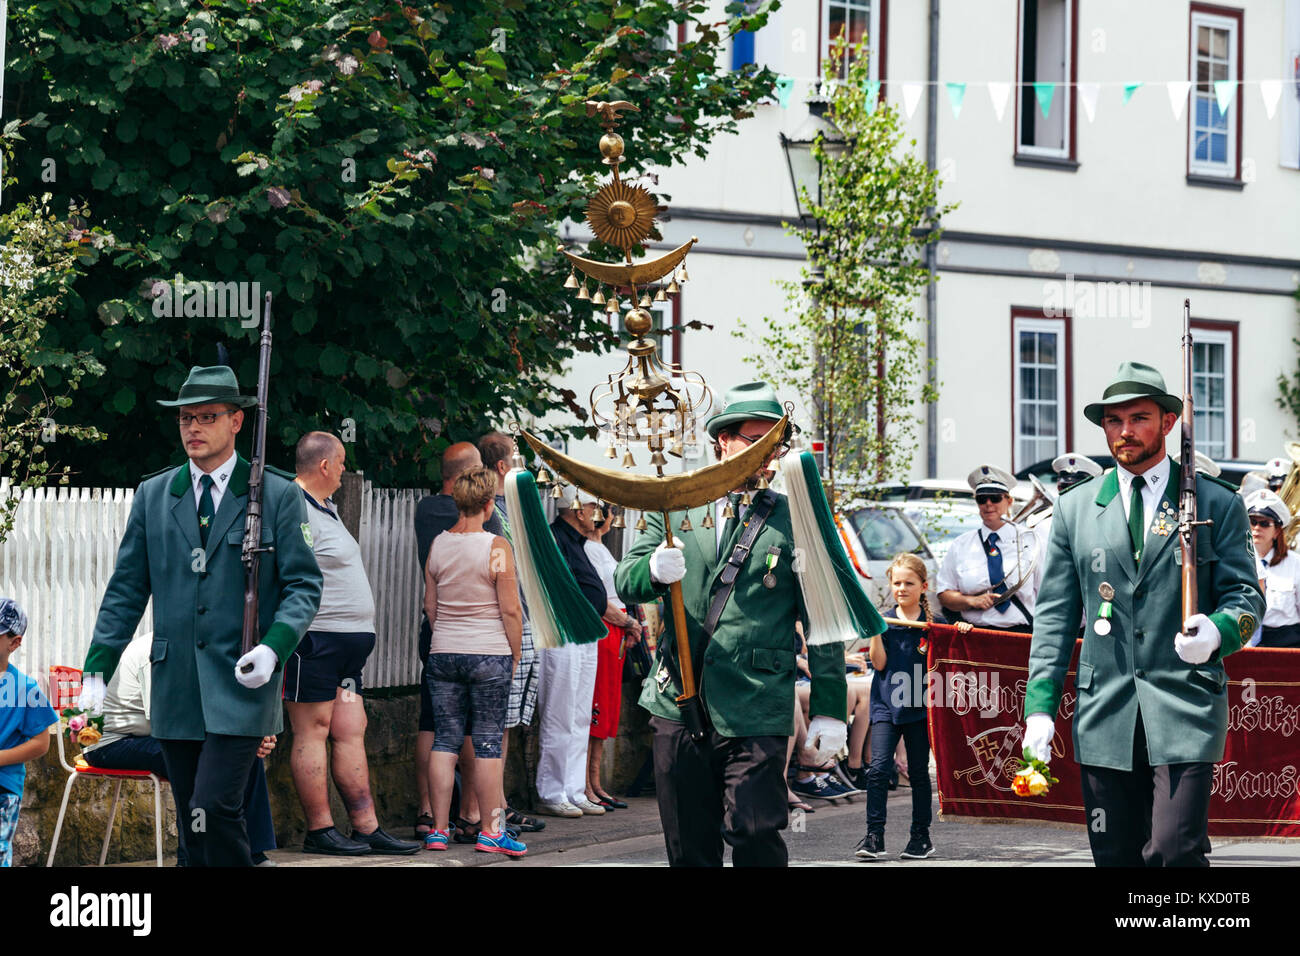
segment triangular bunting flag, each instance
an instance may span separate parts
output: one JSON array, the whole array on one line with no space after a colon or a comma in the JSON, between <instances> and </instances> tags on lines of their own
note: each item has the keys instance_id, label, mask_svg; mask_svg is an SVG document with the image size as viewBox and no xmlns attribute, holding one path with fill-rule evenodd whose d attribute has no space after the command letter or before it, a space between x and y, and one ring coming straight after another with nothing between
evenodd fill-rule
<instances>
[{"instance_id":1,"label":"triangular bunting flag","mask_svg":"<svg viewBox=\"0 0 1300 956\"><path fill-rule=\"evenodd\" d=\"M959 118L962 107L966 86L966 82L946 82L945 84L948 94L954 117Z\"/></svg>"},{"instance_id":2,"label":"triangular bunting flag","mask_svg":"<svg viewBox=\"0 0 1300 956\"><path fill-rule=\"evenodd\" d=\"M989 96L999 124L1003 118L1010 90L1011 84L1004 82L988 82L988 88Z\"/></svg>"},{"instance_id":3,"label":"triangular bunting flag","mask_svg":"<svg viewBox=\"0 0 1300 956\"><path fill-rule=\"evenodd\" d=\"M922 85L918 83L904 83L902 87L905 111L907 118L911 118L919 101L922 90Z\"/></svg>"},{"instance_id":4,"label":"triangular bunting flag","mask_svg":"<svg viewBox=\"0 0 1300 956\"><path fill-rule=\"evenodd\" d=\"M1123 102L1126 106L1135 93L1143 84L1140 80L1133 82L1124 83Z\"/></svg>"},{"instance_id":5,"label":"triangular bunting flag","mask_svg":"<svg viewBox=\"0 0 1300 956\"><path fill-rule=\"evenodd\" d=\"M1265 106L1267 117L1272 120L1282 91L1282 82L1278 80L1260 80L1260 92Z\"/></svg>"},{"instance_id":6,"label":"triangular bunting flag","mask_svg":"<svg viewBox=\"0 0 1300 956\"><path fill-rule=\"evenodd\" d=\"M873 80L865 83L864 88L866 95L866 108L869 115L874 112L878 102L881 83L877 80Z\"/></svg>"},{"instance_id":7,"label":"triangular bunting flag","mask_svg":"<svg viewBox=\"0 0 1300 956\"><path fill-rule=\"evenodd\" d=\"M1226 114L1234 98L1236 87L1235 81L1227 80L1220 80L1213 83L1218 109L1220 114Z\"/></svg>"},{"instance_id":8,"label":"triangular bunting flag","mask_svg":"<svg viewBox=\"0 0 1300 956\"><path fill-rule=\"evenodd\" d=\"M794 88L795 82L794 77L783 76L779 76L774 87L779 104L783 109L788 107L790 97Z\"/></svg>"},{"instance_id":9,"label":"triangular bunting flag","mask_svg":"<svg viewBox=\"0 0 1300 956\"><path fill-rule=\"evenodd\" d=\"M1181 119L1181 114L1186 103L1191 85L1189 81L1169 81L1166 85L1172 111L1176 120Z\"/></svg>"},{"instance_id":10,"label":"triangular bunting flag","mask_svg":"<svg viewBox=\"0 0 1300 956\"><path fill-rule=\"evenodd\" d=\"M1095 118L1095 111L1100 87L1098 83L1089 82L1078 84L1077 91L1089 123L1093 122Z\"/></svg>"},{"instance_id":11,"label":"triangular bunting flag","mask_svg":"<svg viewBox=\"0 0 1300 956\"><path fill-rule=\"evenodd\" d=\"M1043 117L1047 118L1050 112L1051 104L1054 96L1055 84L1048 82L1034 82L1033 87L1038 104Z\"/></svg>"}]
</instances>

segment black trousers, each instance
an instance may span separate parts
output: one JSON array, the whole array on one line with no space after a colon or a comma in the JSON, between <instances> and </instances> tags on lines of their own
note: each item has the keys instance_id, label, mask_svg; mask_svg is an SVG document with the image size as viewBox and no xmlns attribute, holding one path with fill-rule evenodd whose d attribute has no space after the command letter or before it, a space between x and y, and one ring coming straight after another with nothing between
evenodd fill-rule
<instances>
[{"instance_id":1,"label":"black trousers","mask_svg":"<svg viewBox=\"0 0 1300 956\"><path fill-rule=\"evenodd\" d=\"M262 738L208 734L203 741L177 740L160 740L178 814L178 828L185 827L189 866L253 866L244 812L245 794Z\"/></svg>"},{"instance_id":2,"label":"black trousers","mask_svg":"<svg viewBox=\"0 0 1300 956\"><path fill-rule=\"evenodd\" d=\"M693 742L681 723L652 717L653 751L657 797L670 866L722 866L725 843L732 847L734 866L787 866L789 853L779 831L787 826L789 815L785 774L787 736L725 737L712 730L700 745Z\"/></svg>"},{"instance_id":3,"label":"black trousers","mask_svg":"<svg viewBox=\"0 0 1300 956\"><path fill-rule=\"evenodd\" d=\"M1085 765L1081 767L1082 789L1091 849L1096 866L1208 867L1207 855L1211 852L1208 829L1213 763L1201 762L1156 766L1149 765L1144 725L1139 714L1135 733L1132 771L1124 771Z\"/></svg>"}]
</instances>

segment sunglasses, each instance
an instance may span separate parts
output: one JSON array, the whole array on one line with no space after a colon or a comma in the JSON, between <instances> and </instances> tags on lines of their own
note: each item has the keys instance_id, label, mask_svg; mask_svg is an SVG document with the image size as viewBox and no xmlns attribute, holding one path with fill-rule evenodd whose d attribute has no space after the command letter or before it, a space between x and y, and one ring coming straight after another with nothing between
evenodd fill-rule
<instances>
[{"instance_id":1,"label":"sunglasses","mask_svg":"<svg viewBox=\"0 0 1300 956\"><path fill-rule=\"evenodd\" d=\"M764 437L764 435L759 435L752 437L736 432L738 433L732 433L735 437L744 441L747 445L751 445L756 441ZM784 443L779 445L773 453L773 457L780 458L784 458L790 450L790 446Z\"/></svg>"},{"instance_id":2,"label":"sunglasses","mask_svg":"<svg viewBox=\"0 0 1300 956\"><path fill-rule=\"evenodd\" d=\"M978 505L992 504L1001 503L1005 496L1002 494L977 494L974 499Z\"/></svg>"},{"instance_id":3,"label":"sunglasses","mask_svg":"<svg viewBox=\"0 0 1300 956\"><path fill-rule=\"evenodd\" d=\"M1253 527L1272 527L1276 526L1280 527L1280 523L1268 518L1254 515L1249 516L1250 525Z\"/></svg>"}]
</instances>

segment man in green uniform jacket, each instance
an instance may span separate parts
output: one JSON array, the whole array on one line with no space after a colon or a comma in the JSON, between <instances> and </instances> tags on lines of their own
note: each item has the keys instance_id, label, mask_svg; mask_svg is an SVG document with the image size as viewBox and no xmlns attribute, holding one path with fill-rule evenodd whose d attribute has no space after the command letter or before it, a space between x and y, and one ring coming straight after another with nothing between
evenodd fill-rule
<instances>
[{"instance_id":1,"label":"man in green uniform jacket","mask_svg":"<svg viewBox=\"0 0 1300 956\"><path fill-rule=\"evenodd\" d=\"M252 866L243 814L243 793L261 738L282 730L281 667L313 620L320 601L322 578L313 553L303 495L290 481L269 471L264 472L262 545L274 549L260 562L259 629L263 639L249 654L241 656L245 569L241 561L250 466L235 450L235 437L243 422L243 410L257 400L240 394L234 373L225 366L192 369L176 401L159 401L164 407L179 407L180 435L190 462L149 477L138 487L84 666L82 706L90 707L103 700L104 690L149 601L153 598L152 687L152 733L161 743L182 826L188 826L189 866Z\"/></svg>"},{"instance_id":2,"label":"man in green uniform jacket","mask_svg":"<svg viewBox=\"0 0 1300 956\"><path fill-rule=\"evenodd\" d=\"M705 641L704 626L722 574L750 517L745 504L727 499L685 512L670 513L676 548L666 548L661 515L646 515L646 527L616 569L618 595L629 605L666 599L670 583L680 580L697 683L711 729L698 745L684 729L677 703L677 643L672 614L668 612L651 675L646 679L639 703L651 712L657 796L670 865L722 866L725 841L732 846L734 865L786 865L789 855L779 832L788 824L785 772L786 744L794 729L796 659L800 646L795 623L806 620L801 589L794 573L794 543L789 505L785 496L766 491L776 502L743 564L710 641ZM809 646L809 664L812 676L808 746L817 749L820 763L844 746L847 696L843 644ZM740 453L781 419L784 413L774 390L763 382L731 389L724 409L705 425L719 460ZM756 491L759 474L731 498ZM685 518L692 530L678 531Z\"/></svg>"},{"instance_id":3,"label":"man in green uniform jacket","mask_svg":"<svg viewBox=\"0 0 1300 956\"><path fill-rule=\"evenodd\" d=\"M1221 660L1249 639L1263 610L1246 510L1231 486L1199 474L1196 483L1199 518L1213 522L1197 530L1197 571L1200 612L1181 620L1180 551L1177 543L1179 467L1164 451L1165 438L1177 422L1182 400L1166 392L1163 379L1153 367L1125 362L1100 402L1088 405L1084 415L1103 428L1118 467L1072 486L1056 504L1042 588L1038 594L1025 705L1025 750L1037 759L1050 760L1056 714L1081 615L1087 623L1077 672L1073 741L1081 772L1091 850L1097 866L1208 866L1208 817L1213 765L1223 757L1227 725L1226 674Z\"/></svg>"}]
</instances>

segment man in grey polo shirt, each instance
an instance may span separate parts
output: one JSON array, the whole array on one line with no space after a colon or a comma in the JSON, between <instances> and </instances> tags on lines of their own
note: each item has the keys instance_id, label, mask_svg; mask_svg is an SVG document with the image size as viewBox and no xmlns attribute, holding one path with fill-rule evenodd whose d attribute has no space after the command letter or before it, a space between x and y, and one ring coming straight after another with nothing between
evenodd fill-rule
<instances>
[{"instance_id":1,"label":"man in grey polo shirt","mask_svg":"<svg viewBox=\"0 0 1300 956\"><path fill-rule=\"evenodd\" d=\"M303 851L333 855L414 854L421 844L396 839L379 827L370 790L364 740L366 717L361 694L363 665L375 644L374 601L358 545L337 515L330 497L341 485L346 450L337 438L325 432L309 432L299 440L296 450L296 483L302 490L307 508L313 550L323 577L321 604L309 630L285 666L284 697L294 735L290 767L308 825ZM352 827L350 840L334 828L328 801L326 739L333 743L330 767L335 785L348 811Z\"/></svg>"}]
</instances>

